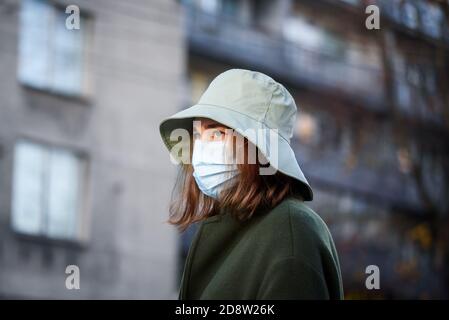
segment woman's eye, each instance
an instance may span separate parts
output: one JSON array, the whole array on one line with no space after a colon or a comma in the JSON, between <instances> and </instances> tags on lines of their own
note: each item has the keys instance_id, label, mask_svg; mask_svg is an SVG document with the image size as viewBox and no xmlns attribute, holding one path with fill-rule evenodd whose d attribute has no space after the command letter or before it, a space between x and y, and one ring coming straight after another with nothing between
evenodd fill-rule
<instances>
[{"instance_id":1,"label":"woman's eye","mask_svg":"<svg viewBox=\"0 0 449 320\"><path fill-rule=\"evenodd\" d=\"M221 139L222 137L222 132L218 130L215 130L213 134L213 138L216 139Z\"/></svg>"},{"instance_id":2,"label":"woman's eye","mask_svg":"<svg viewBox=\"0 0 449 320\"><path fill-rule=\"evenodd\" d=\"M196 140L201 138L201 134L197 133L194 133L193 135L193 139Z\"/></svg>"}]
</instances>

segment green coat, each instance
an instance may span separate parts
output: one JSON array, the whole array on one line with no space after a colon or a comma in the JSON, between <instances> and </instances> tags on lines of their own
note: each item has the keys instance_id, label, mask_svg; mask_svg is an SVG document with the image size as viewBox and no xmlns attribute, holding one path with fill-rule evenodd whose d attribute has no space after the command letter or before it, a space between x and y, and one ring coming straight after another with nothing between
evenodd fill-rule
<instances>
[{"instance_id":1,"label":"green coat","mask_svg":"<svg viewBox=\"0 0 449 320\"><path fill-rule=\"evenodd\" d=\"M200 222L189 251L182 276L179 299L343 299L343 290L339 262L334 243L327 227L321 218L301 201L289 197L269 212L255 216L245 223L240 223L230 215L223 212Z\"/></svg>"}]
</instances>

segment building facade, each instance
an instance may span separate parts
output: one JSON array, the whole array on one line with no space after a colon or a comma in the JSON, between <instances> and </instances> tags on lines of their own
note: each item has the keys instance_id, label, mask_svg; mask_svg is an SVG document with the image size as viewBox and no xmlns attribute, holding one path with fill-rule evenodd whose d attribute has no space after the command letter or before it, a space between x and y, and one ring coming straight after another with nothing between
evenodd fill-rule
<instances>
[{"instance_id":1,"label":"building facade","mask_svg":"<svg viewBox=\"0 0 449 320\"><path fill-rule=\"evenodd\" d=\"M177 235L175 229L167 224L169 199L175 172L158 136L158 121L179 109L184 65L184 48L179 3L171 1L95 1L7 0L0 3L0 67L1 71L0 101L0 298L102 298L168 299L177 297ZM67 290L66 281L72 274L71 264L79 268L79 289Z\"/></svg>"},{"instance_id":2,"label":"building facade","mask_svg":"<svg viewBox=\"0 0 449 320\"><path fill-rule=\"evenodd\" d=\"M287 86L294 96L299 108L295 136L293 142L297 157L315 192L315 200L308 204L319 213L329 225L340 253L346 298L439 298L448 296L448 275L445 269L448 259L448 150L448 55L449 51L448 4L440 1L367 1L358 0L312 1L191 0L185 1L188 48L188 89L185 100L187 105L194 103L216 75L231 67L246 68L264 72ZM365 285L369 265L378 266L381 276L381 290L368 290ZM367 7L374 4L380 11L380 29L371 30L366 27Z\"/></svg>"}]
</instances>

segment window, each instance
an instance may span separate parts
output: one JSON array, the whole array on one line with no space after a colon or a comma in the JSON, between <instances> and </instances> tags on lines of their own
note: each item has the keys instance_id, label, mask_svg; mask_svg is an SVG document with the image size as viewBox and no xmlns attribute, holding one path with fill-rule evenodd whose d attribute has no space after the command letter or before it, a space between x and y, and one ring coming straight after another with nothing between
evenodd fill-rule
<instances>
[{"instance_id":1,"label":"window","mask_svg":"<svg viewBox=\"0 0 449 320\"><path fill-rule=\"evenodd\" d=\"M86 28L83 17L80 22L80 29L70 30L66 28L66 20L68 16L64 9L50 4L43 0L22 0L20 23L21 23L19 46L19 63L18 67L19 79L22 83L38 89L47 90L68 95L82 95L85 91L85 50Z\"/></svg>"},{"instance_id":2,"label":"window","mask_svg":"<svg viewBox=\"0 0 449 320\"><path fill-rule=\"evenodd\" d=\"M26 141L20 141L15 148L14 170L13 179L12 224L14 229L18 232L33 235L39 235L51 238L75 240L81 237L81 220L83 208L83 186L85 171L85 161L80 157L72 152L62 149L44 146Z\"/></svg>"},{"instance_id":3,"label":"window","mask_svg":"<svg viewBox=\"0 0 449 320\"><path fill-rule=\"evenodd\" d=\"M234 0L199 0L198 4L201 9L205 12L214 15L220 15L220 14L229 16L233 16L237 15L238 3L238 1ZM188 2L190 1L186 1L184 2Z\"/></svg>"},{"instance_id":4,"label":"window","mask_svg":"<svg viewBox=\"0 0 449 320\"><path fill-rule=\"evenodd\" d=\"M222 0L222 10L223 14L229 17L237 17L238 15L239 4L238 1L234 0Z\"/></svg>"},{"instance_id":5,"label":"window","mask_svg":"<svg viewBox=\"0 0 449 320\"><path fill-rule=\"evenodd\" d=\"M418 13L417 9L414 4L409 2L405 2L403 6L403 21L406 26L412 29L416 29L418 25Z\"/></svg>"},{"instance_id":6,"label":"window","mask_svg":"<svg viewBox=\"0 0 449 320\"><path fill-rule=\"evenodd\" d=\"M216 0L201 0L200 3L200 5L201 9L210 14L217 14L217 13L220 9L220 1Z\"/></svg>"},{"instance_id":7,"label":"window","mask_svg":"<svg viewBox=\"0 0 449 320\"><path fill-rule=\"evenodd\" d=\"M303 111L300 115L297 116L297 120L295 133L301 142L305 144L317 144L319 137L319 129L316 117L310 114Z\"/></svg>"},{"instance_id":8,"label":"window","mask_svg":"<svg viewBox=\"0 0 449 320\"><path fill-rule=\"evenodd\" d=\"M287 18L286 18L283 24L282 32L285 39L297 45L306 52L325 54L333 57L339 60L344 60L346 57L346 50L347 45L344 40L337 34L323 28L312 21L298 14Z\"/></svg>"},{"instance_id":9,"label":"window","mask_svg":"<svg viewBox=\"0 0 449 320\"><path fill-rule=\"evenodd\" d=\"M439 6L429 3L423 3L419 3L421 14L421 22L423 31L430 36L437 38L441 36L441 25L444 18L444 15Z\"/></svg>"}]
</instances>

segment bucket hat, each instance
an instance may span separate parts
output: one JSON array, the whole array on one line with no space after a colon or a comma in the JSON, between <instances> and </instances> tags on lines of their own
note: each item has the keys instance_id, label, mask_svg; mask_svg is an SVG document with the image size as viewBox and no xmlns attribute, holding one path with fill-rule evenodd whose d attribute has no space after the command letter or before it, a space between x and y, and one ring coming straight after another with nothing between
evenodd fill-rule
<instances>
[{"instance_id":1,"label":"bucket hat","mask_svg":"<svg viewBox=\"0 0 449 320\"><path fill-rule=\"evenodd\" d=\"M294 152L290 144L293 134L297 111L294 99L284 86L263 73L241 69L230 69L217 76L210 84L196 104L175 114L161 122L159 127L162 140L170 152L179 141L170 139L171 133L178 128L191 131L194 118L208 118L229 127L245 137L257 147L275 169L297 180L303 199L309 201L313 199L313 192L299 165ZM247 134L248 129L263 130L270 133L270 138L260 139L258 135ZM268 146L273 136L277 145L277 154L270 153ZM171 152L176 161L180 161L180 154ZM276 161L272 161L276 155Z\"/></svg>"}]
</instances>

